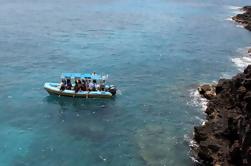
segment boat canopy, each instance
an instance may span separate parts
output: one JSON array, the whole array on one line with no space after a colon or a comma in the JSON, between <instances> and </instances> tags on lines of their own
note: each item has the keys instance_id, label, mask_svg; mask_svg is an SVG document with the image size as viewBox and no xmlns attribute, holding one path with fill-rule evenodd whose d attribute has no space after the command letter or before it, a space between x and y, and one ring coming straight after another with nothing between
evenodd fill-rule
<instances>
[{"instance_id":1,"label":"boat canopy","mask_svg":"<svg viewBox=\"0 0 251 166\"><path fill-rule=\"evenodd\" d=\"M91 74L87 73L83 74L79 73L62 73L61 78L72 79L87 79L98 80L102 80L105 78L101 76L96 74Z\"/></svg>"}]
</instances>

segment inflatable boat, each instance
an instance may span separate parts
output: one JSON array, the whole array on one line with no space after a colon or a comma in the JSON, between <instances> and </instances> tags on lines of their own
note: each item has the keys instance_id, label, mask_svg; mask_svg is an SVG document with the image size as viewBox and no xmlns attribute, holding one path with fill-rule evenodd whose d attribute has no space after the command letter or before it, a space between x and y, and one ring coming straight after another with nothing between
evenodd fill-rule
<instances>
[{"instance_id":1,"label":"inflatable boat","mask_svg":"<svg viewBox=\"0 0 251 166\"><path fill-rule=\"evenodd\" d=\"M101 76L94 73L95 74L90 74L70 73L63 73L61 76L62 81L63 82L59 83L46 82L44 85L45 90L51 95L53 95L71 97L76 98L74 97L87 98L110 98L116 95L116 87L113 85L105 85L106 80L108 76ZM77 86L76 84L84 85L84 90L81 86ZM74 82L75 80L75 83L71 83ZM70 86L67 85L70 84ZM64 82L65 79L65 84Z\"/></svg>"}]
</instances>

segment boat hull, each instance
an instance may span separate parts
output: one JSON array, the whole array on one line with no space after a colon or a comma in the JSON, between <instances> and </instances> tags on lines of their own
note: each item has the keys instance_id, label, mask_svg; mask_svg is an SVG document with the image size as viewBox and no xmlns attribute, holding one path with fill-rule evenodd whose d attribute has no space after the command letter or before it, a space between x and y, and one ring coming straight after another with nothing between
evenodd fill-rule
<instances>
[{"instance_id":1,"label":"boat hull","mask_svg":"<svg viewBox=\"0 0 251 166\"><path fill-rule=\"evenodd\" d=\"M110 92L104 91L80 91L76 93L75 92L74 90L67 90L61 91L60 88L60 84L56 83L45 83L44 86L45 90L51 95L63 96L77 98L112 98L113 96Z\"/></svg>"}]
</instances>

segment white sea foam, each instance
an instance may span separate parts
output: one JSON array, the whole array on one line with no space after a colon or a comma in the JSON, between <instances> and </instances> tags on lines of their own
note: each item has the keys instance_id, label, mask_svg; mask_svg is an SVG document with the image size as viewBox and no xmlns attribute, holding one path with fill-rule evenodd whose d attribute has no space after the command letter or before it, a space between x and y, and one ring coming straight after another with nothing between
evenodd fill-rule
<instances>
[{"instance_id":1,"label":"white sea foam","mask_svg":"<svg viewBox=\"0 0 251 166\"><path fill-rule=\"evenodd\" d=\"M118 95L122 95L122 91L118 89L117 88L117 93Z\"/></svg>"},{"instance_id":2,"label":"white sea foam","mask_svg":"<svg viewBox=\"0 0 251 166\"><path fill-rule=\"evenodd\" d=\"M192 137L186 134L184 136L184 140L187 144L188 142L189 147L191 148L189 153L190 157L193 162L198 163L198 160L196 159L197 157L196 158L196 153L194 153L193 149L199 148L198 147L198 146L196 142L194 141Z\"/></svg>"},{"instance_id":3,"label":"white sea foam","mask_svg":"<svg viewBox=\"0 0 251 166\"><path fill-rule=\"evenodd\" d=\"M243 69L244 69L249 65L251 64L251 57L249 53L248 55L248 49L251 47L246 47L244 48L240 48L236 51L239 53L239 56L231 59L233 63L237 66L238 70L243 71Z\"/></svg>"},{"instance_id":4,"label":"white sea foam","mask_svg":"<svg viewBox=\"0 0 251 166\"><path fill-rule=\"evenodd\" d=\"M231 10L233 14L237 15L238 14L243 14L245 11L242 10L242 7L236 6L227 6L227 8Z\"/></svg>"},{"instance_id":5,"label":"white sea foam","mask_svg":"<svg viewBox=\"0 0 251 166\"><path fill-rule=\"evenodd\" d=\"M229 17L224 20L233 22L234 20L231 18L233 17Z\"/></svg>"},{"instance_id":6,"label":"white sea foam","mask_svg":"<svg viewBox=\"0 0 251 166\"><path fill-rule=\"evenodd\" d=\"M232 13L236 15L245 13L245 11L241 10L235 10L231 12L234 12Z\"/></svg>"},{"instance_id":7,"label":"white sea foam","mask_svg":"<svg viewBox=\"0 0 251 166\"><path fill-rule=\"evenodd\" d=\"M244 69L249 65L251 64L251 56L247 57L249 56L245 56L243 57L233 58L232 61L238 68L238 70L243 71L243 69Z\"/></svg>"},{"instance_id":8,"label":"white sea foam","mask_svg":"<svg viewBox=\"0 0 251 166\"><path fill-rule=\"evenodd\" d=\"M200 118L199 116L195 116L195 119L199 120L201 124L205 123L205 119Z\"/></svg>"},{"instance_id":9,"label":"white sea foam","mask_svg":"<svg viewBox=\"0 0 251 166\"><path fill-rule=\"evenodd\" d=\"M199 108L203 111L205 111L207 107L208 100L204 98L202 98L197 89L192 89L194 90L190 90L189 94L190 92L191 102L188 104L192 104L191 105Z\"/></svg>"},{"instance_id":10,"label":"white sea foam","mask_svg":"<svg viewBox=\"0 0 251 166\"><path fill-rule=\"evenodd\" d=\"M232 5L226 7L229 9L234 10L240 10L242 8L238 6L230 6Z\"/></svg>"},{"instance_id":11,"label":"white sea foam","mask_svg":"<svg viewBox=\"0 0 251 166\"><path fill-rule=\"evenodd\" d=\"M236 6L226 6L230 11L232 14L233 15L225 19L227 21L233 21L232 17L237 15L238 14L242 14L246 12L243 10L242 11L242 7ZM243 28L243 26L239 25L236 26L239 27Z\"/></svg>"},{"instance_id":12,"label":"white sea foam","mask_svg":"<svg viewBox=\"0 0 251 166\"><path fill-rule=\"evenodd\" d=\"M195 141L193 139L191 134L191 136L187 134L185 134L184 137L184 141L189 144L190 147L197 147L197 145Z\"/></svg>"},{"instance_id":13,"label":"white sea foam","mask_svg":"<svg viewBox=\"0 0 251 166\"><path fill-rule=\"evenodd\" d=\"M228 79L232 78L232 75L229 73L222 73L220 77L221 78ZM217 82L216 83L217 85Z\"/></svg>"},{"instance_id":14,"label":"white sea foam","mask_svg":"<svg viewBox=\"0 0 251 166\"><path fill-rule=\"evenodd\" d=\"M244 26L240 24L236 24L236 27L241 28L246 28Z\"/></svg>"}]
</instances>

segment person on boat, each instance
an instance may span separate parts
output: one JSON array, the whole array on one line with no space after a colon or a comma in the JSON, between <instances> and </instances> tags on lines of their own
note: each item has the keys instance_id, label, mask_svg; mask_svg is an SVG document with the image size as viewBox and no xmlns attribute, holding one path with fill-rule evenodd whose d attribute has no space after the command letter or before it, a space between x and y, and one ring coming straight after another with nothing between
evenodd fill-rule
<instances>
[{"instance_id":1,"label":"person on boat","mask_svg":"<svg viewBox=\"0 0 251 166\"><path fill-rule=\"evenodd\" d=\"M89 80L87 78L85 81L86 91L89 90Z\"/></svg>"},{"instance_id":2,"label":"person on boat","mask_svg":"<svg viewBox=\"0 0 251 166\"><path fill-rule=\"evenodd\" d=\"M62 79L60 85L60 91L64 91L66 87L66 83L65 79Z\"/></svg>"},{"instance_id":3,"label":"person on boat","mask_svg":"<svg viewBox=\"0 0 251 166\"><path fill-rule=\"evenodd\" d=\"M86 82L83 78L82 83L81 90L84 91L86 91Z\"/></svg>"},{"instance_id":4,"label":"person on boat","mask_svg":"<svg viewBox=\"0 0 251 166\"><path fill-rule=\"evenodd\" d=\"M93 82L89 82L88 90L91 91L93 91L94 86Z\"/></svg>"},{"instance_id":5,"label":"person on boat","mask_svg":"<svg viewBox=\"0 0 251 166\"><path fill-rule=\"evenodd\" d=\"M96 80L93 80L93 89L91 90L95 91L98 90L99 86L100 85L98 85Z\"/></svg>"},{"instance_id":6,"label":"person on boat","mask_svg":"<svg viewBox=\"0 0 251 166\"><path fill-rule=\"evenodd\" d=\"M66 81L66 88L67 90L71 90L72 86L71 81L72 80L68 79Z\"/></svg>"},{"instance_id":7,"label":"person on boat","mask_svg":"<svg viewBox=\"0 0 251 166\"><path fill-rule=\"evenodd\" d=\"M102 80L100 84L100 90L103 91L105 90L105 80Z\"/></svg>"},{"instance_id":8,"label":"person on boat","mask_svg":"<svg viewBox=\"0 0 251 166\"><path fill-rule=\"evenodd\" d=\"M78 91L78 83L76 79L75 78L75 83L74 88L76 94Z\"/></svg>"},{"instance_id":9,"label":"person on boat","mask_svg":"<svg viewBox=\"0 0 251 166\"><path fill-rule=\"evenodd\" d=\"M96 85L95 83L95 88L98 92L99 91L101 90L100 86L101 85L97 83Z\"/></svg>"},{"instance_id":10,"label":"person on boat","mask_svg":"<svg viewBox=\"0 0 251 166\"><path fill-rule=\"evenodd\" d=\"M77 88L77 92L81 90L82 86L81 80L79 78L77 81L78 87Z\"/></svg>"}]
</instances>

